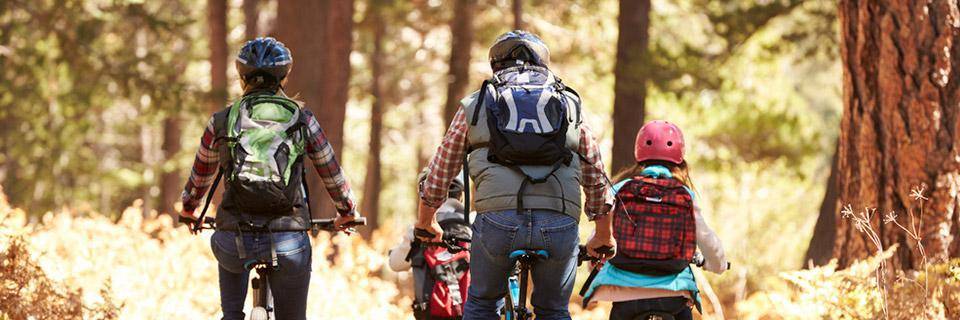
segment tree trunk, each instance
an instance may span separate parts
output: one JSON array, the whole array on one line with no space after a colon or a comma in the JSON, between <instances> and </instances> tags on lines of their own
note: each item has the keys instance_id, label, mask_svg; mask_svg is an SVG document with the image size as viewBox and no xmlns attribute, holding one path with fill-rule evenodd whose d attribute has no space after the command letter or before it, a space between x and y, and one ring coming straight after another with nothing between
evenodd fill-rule
<instances>
[{"instance_id":1,"label":"tree trunk","mask_svg":"<svg viewBox=\"0 0 960 320\"><path fill-rule=\"evenodd\" d=\"M512 7L514 22L513 24L514 30L521 30L524 28L523 15L522 16L523 9L523 5L522 0L513 0Z\"/></svg>"},{"instance_id":2,"label":"tree trunk","mask_svg":"<svg viewBox=\"0 0 960 320\"><path fill-rule=\"evenodd\" d=\"M367 226L361 229L361 234L369 239L372 233L378 226L380 215L379 209L380 197L380 191L382 187L381 158L384 103L385 94L382 89L382 84L384 64L383 43L386 30L386 25L382 11L382 4L374 4L369 12L371 19L366 19L372 23L373 31L373 43L374 47L370 59L372 74L371 93L373 97L371 107L370 130L370 137L364 186L362 212L367 218Z\"/></svg>"},{"instance_id":3,"label":"tree trunk","mask_svg":"<svg viewBox=\"0 0 960 320\"><path fill-rule=\"evenodd\" d=\"M824 197L819 212L818 219L814 227L813 234L806 252L802 268L806 268L811 265L816 266L826 265L833 256L833 246L837 231L835 216L837 212L838 189L837 182L837 162L838 156L835 150L831 163L830 172L827 182Z\"/></svg>"},{"instance_id":4,"label":"tree trunk","mask_svg":"<svg viewBox=\"0 0 960 320\"><path fill-rule=\"evenodd\" d=\"M348 92L350 69L349 56L352 44L353 12L353 0L338 1L287 0L278 2L277 34L280 40L292 51L295 63L286 88L289 94L298 95L315 114L321 125L338 158L342 160L343 125ZM313 195L310 204L314 217L335 217L335 210L328 197L319 196L325 189L319 177L311 174L308 178L308 183Z\"/></svg>"},{"instance_id":5,"label":"tree trunk","mask_svg":"<svg viewBox=\"0 0 960 320\"><path fill-rule=\"evenodd\" d=\"M243 0L242 8L243 6L245 29L245 40L251 40L259 36L260 36L259 29L259 0Z\"/></svg>"},{"instance_id":6,"label":"tree trunk","mask_svg":"<svg viewBox=\"0 0 960 320\"><path fill-rule=\"evenodd\" d=\"M227 13L227 0L208 0L207 4L210 56L211 73L210 112L212 113L224 108L227 100L227 57L228 57L226 12Z\"/></svg>"},{"instance_id":7,"label":"tree trunk","mask_svg":"<svg viewBox=\"0 0 960 320\"><path fill-rule=\"evenodd\" d=\"M182 189L182 178L177 170L167 170L161 166L160 185L160 213L164 213L176 216L177 213L173 205L179 201ZM174 158L181 148L181 127L180 120L175 113L167 117L164 121L163 128L163 140L161 146L163 162L169 161Z\"/></svg>"},{"instance_id":8,"label":"tree trunk","mask_svg":"<svg viewBox=\"0 0 960 320\"><path fill-rule=\"evenodd\" d=\"M449 63L447 96L444 111L444 123L450 123L459 107L459 101L466 94L466 90L469 83L469 70L472 44L474 40L473 19L476 9L476 0L456 0L454 7L454 15L450 22L451 34L451 51Z\"/></svg>"},{"instance_id":9,"label":"tree trunk","mask_svg":"<svg viewBox=\"0 0 960 320\"><path fill-rule=\"evenodd\" d=\"M921 187L928 198L917 225L928 260L941 260L948 257L951 249L955 249L957 194L960 189L960 157L957 153L960 95L960 74L951 70L960 52L960 15L956 1L936 0L929 2L899 1L860 1L842 0L839 5L844 107L841 125L837 173L840 206L851 205L854 211L867 207L878 208L870 220L884 248L899 243L899 249L890 262L896 268L919 269L923 260L914 241L902 230L892 223L882 221L889 211L897 213L899 223L911 229L909 212L918 212L920 203L910 196L912 188ZM855 260L874 253L876 248L850 221L837 212L835 219L837 226L834 253L841 266L848 266Z\"/></svg>"},{"instance_id":10,"label":"tree trunk","mask_svg":"<svg viewBox=\"0 0 960 320\"><path fill-rule=\"evenodd\" d=\"M612 172L617 172L634 163L634 143L637 132L642 125L644 120L648 59L648 44L649 38L648 31L650 23L649 17L651 5L650 0L620 0L620 11L618 19L619 31L617 47L617 58L614 71L615 79L615 90L613 120L614 131L613 135Z\"/></svg>"}]
</instances>

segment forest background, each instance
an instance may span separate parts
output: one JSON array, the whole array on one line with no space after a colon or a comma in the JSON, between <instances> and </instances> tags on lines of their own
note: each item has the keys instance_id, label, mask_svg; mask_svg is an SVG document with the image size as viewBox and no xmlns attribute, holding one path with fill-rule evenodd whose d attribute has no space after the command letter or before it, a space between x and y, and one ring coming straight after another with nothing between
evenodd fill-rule
<instances>
[{"instance_id":1,"label":"forest background","mask_svg":"<svg viewBox=\"0 0 960 320\"><path fill-rule=\"evenodd\" d=\"M403 318L409 316L409 276L385 270L384 251L415 218L417 173L435 151L460 98L476 89L490 73L485 51L497 35L518 27L538 33L551 48L552 70L584 97L585 117L597 135L609 173L630 164L635 133L645 121L665 118L684 129L699 202L735 267L723 275L700 276L709 296L706 318L896 317L923 314L932 319L960 314L960 266L947 260L960 252L957 193L960 188L956 142L960 104L960 80L952 68L960 56L960 15L956 1L883 1L765 0L761 1L649 0L562 1L558 0L210 0L206 1L6 0L0 2L0 180L6 199L0 209L0 248L7 251L0 277L23 288L34 281L50 281L52 296L74 299L84 317L180 315L210 317L218 313L214 263L204 240L193 238L171 221L208 116L241 94L232 59L246 39L273 35L293 50L294 65L286 92L298 95L317 116L334 146L370 226L361 229L363 239L317 236L312 297L311 314L329 316L348 299L376 299L379 308L363 309L362 314ZM164 264L188 266L186 279L144 280L133 275L161 271ZM310 179L316 216L334 215L318 179ZM0 304L0 319L28 311L29 294L20 306ZM7 278L26 265L37 266L37 276ZM576 313L578 318L605 318L603 307ZM348 293L335 297L327 288L340 284ZM156 286L183 293L157 296ZM162 265L143 265L142 259L162 261Z\"/></svg>"}]
</instances>

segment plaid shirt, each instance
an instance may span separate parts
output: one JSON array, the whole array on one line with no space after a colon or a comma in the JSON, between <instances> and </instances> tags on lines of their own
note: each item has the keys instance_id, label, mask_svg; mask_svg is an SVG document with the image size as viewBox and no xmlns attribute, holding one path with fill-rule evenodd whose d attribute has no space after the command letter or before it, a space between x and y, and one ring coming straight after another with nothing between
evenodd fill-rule
<instances>
[{"instance_id":1,"label":"plaid shirt","mask_svg":"<svg viewBox=\"0 0 960 320\"><path fill-rule=\"evenodd\" d=\"M314 115L306 109L301 109L308 118L308 135L306 143L306 151L330 196L333 200L336 208L340 215L354 215L355 205L349 183L336 159L333 149ZM196 156L191 175L186 184L182 197L183 206L185 211L191 212L199 206L206 191L210 186L219 166L220 156L218 150L220 143L216 141L214 121L211 117L201 139L201 144Z\"/></svg>"},{"instance_id":2,"label":"plaid shirt","mask_svg":"<svg viewBox=\"0 0 960 320\"><path fill-rule=\"evenodd\" d=\"M435 208L440 206L446 198L449 185L453 179L461 170L463 159L463 155L466 149L468 124L462 106L457 112L438 149L428 166L429 174L424 182L420 186L420 196L426 205ZM606 175L598 146L587 124L583 122L580 126L580 138L579 147L577 151L586 161L581 161L582 178L581 182L586 198L584 210L589 219L593 220L596 216L606 214L613 203L613 198L609 191L605 176Z\"/></svg>"}]
</instances>

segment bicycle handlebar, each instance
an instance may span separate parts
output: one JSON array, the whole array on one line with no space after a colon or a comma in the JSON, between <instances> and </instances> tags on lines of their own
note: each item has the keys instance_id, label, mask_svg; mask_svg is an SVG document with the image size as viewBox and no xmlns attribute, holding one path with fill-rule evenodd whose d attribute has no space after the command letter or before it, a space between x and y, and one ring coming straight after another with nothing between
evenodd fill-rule
<instances>
[{"instance_id":1,"label":"bicycle handlebar","mask_svg":"<svg viewBox=\"0 0 960 320\"><path fill-rule=\"evenodd\" d=\"M458 237L443 236L441 242L425 241L419 238L432 238L436 236L432 233L424 229L416 228L414 230L415 239L414 240L417 244L429 247L432 246L445 248L451 253L456 253L470 249L465 246L461 245L461 243L470 243L471 239L458 238Z\"/></svg>"},{"instance_id":2,"label":"bicycle handlebar","mask_svg":"<svg viewBox=\"0 0 960 320\"><path fill-rule=\"evenodd\" d=\"M311 228L315 228L326 231L333 232L337 231L334 218L328 219L312 219L310 222ZM211 217L204 217L203 221L196 230L212 229L216 229L216 225L215 218ZM178 222L186 224L192 228L196 227L198 222L196 218L184 216L178 216ZM359 217L354 220L343 225L347 228L366 225L366 217ZM272 230L275 231L306 231L310 229L306 229L304 230Z\"/></svg>"},{"instance_id":3,"label":"bicycle handlebar","mask_svg":"<svg viewBox=\"0 0 960 320\"><path fill-rule=\"evenodd\" d=\"M579 245L578 262L578 266L582 264L582 263L586 261L595 262L600 262L601 258L594 257L589 255L587 249L585 245ZM603 246L596 249L596 252L602 255L608 256L612 256L615 252L612 247L607 246Z\"/></svg>"}]
</instances>

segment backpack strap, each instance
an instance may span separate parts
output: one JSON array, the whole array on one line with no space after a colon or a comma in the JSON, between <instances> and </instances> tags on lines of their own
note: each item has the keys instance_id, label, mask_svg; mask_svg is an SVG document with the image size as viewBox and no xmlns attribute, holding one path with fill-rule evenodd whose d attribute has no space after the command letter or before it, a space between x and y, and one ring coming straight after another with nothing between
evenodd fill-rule
<instances>
[{"instance_id":1,"label":"backpack strap","mask_svg":"<svg viewBox=\"0 0 960 320\"><path fill-rule=\"evenodd\" d=\"M218 172L210 188L207 192L205 203L200 215L197 220L202 222L205 216L211 202L214 194L216 190L223 175L223 170L220 168L218 168ZM202 225L202 223L195 223L193 229L194 232L199 232Z\"/></svg>"},{"instance_id":2,"label":"backpack strap","mask_svg":"<svg viewBox=\"0 0 960 320\"><path fill-rule=\"evenodd\" d=\"M488 86L494 83L492 79L487 79L482 82L481 89L479 90L479 94L475 104L473 117L471 120L471 126L476 126L478 122L478 118L481 110L484 106L484 101L488 90Z\"/></svg>"},{"instance_id":3,"label":"backpack strap","mask_svg":"<svg viewBox=\"0 0 960 320\"><path fill-rule=\"evenodd\" d=\"M469 168L469 161L468 157L471 150L472 149L468 147L464 152L462 163L463 163L463 167L462 172L463 176L462 178L464 185L464 220L468 228L471 224L470 218L471 196Z\"/></svg>"}]
</instances>

